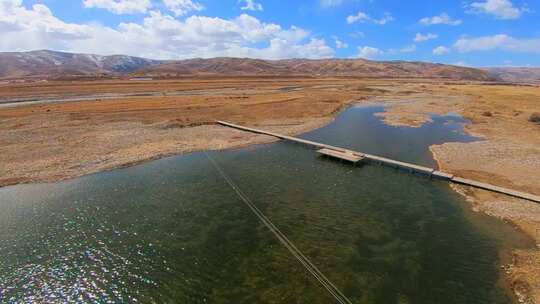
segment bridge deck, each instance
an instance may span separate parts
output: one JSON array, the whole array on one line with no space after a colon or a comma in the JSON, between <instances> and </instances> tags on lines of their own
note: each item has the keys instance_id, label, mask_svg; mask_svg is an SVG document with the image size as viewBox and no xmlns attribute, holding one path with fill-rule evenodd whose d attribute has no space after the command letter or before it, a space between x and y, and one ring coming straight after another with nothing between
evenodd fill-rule
<instances>
[{"instance_id":1,"label":"bridge deck","mask_svg":"<svg viewBox=\"0 0 540 304\"><path fill-rule=\"evenodd\" d=\"M357 154L351 153L347 153L330 149L326 148L324 148L317 151L320 154L334 158L344 160L351 162L355 164L363 160L366 157Z\"/></svg>"},{"instance_id":2,"label":"bridge deck","mask_svg":"<svg viewBox=\"0 0 540 304\"><path fill-rule=\"evenodd\" d=\"M535 202L540 203L540 196L522 192L472 180L457 177L451 174L426 167L390 159L374 155L367 154L325 144L298 138L252 128L242 126L222 121L217 121L218 124L240 130L267 135L286 140L307 145L320 149L318 152L322 154L347 160L353 162L357 162L364 159L390 166L407 170L411 172L417 172L458 184L465 185L477 188L499 193Z\"/></svg>"}]
</instances>

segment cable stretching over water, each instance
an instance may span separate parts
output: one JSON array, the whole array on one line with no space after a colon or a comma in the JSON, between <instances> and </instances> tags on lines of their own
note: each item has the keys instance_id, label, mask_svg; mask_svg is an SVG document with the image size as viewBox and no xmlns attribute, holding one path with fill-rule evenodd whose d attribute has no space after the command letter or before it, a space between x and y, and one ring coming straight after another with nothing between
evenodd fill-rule
<instances>
[{"instance_id":1,"label":"cable stretching over water","mask_svg":"<svg viewBox=\"0 0 540 304\"><path fill-rule=\"evenodd\" d=\"M240 198L260 220L276 237L290 252L306 269L336 300L338 302L342 304L353 304L303 253L265 216L226 174L216 161L205 151L203 152L215 168L228 184L236 193Z\"/></svg>"}]
</instances>

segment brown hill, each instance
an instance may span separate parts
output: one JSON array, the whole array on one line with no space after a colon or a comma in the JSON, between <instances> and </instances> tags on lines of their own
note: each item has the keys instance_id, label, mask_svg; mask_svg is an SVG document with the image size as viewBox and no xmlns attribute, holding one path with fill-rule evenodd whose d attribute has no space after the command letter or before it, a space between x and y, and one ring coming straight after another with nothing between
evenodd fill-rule
<instances>
[{"instance_id":1,"label":"brown hill","mask_svg":"<svg viewBox=\"0 0 540 304\"><path fill-rule=\"evenodd\" d=\"M0 53L0 78L13 78L36 77L54 78L69 75L93 75L123 73L131 72L146 66L162 62L153 60L121 55L105 56L87 54L79 54L42 50L39 51L23 52L12 52Z\"/></svg>"},{"instance_id":2,"label":"brown hill","mask_svg":"<svg viewBox=\"0 0 540 304\"><path fill-rule=\"evenodd\" d=\"M0 53L0 78L23 78L27 77L54 78L69 76L90 76L106 74L159 77L168 76L211 75L229 75L233 76L252 75L271 75L290 76L294 75L325 76L389 77L442 78L461 80L476 80L483 81L494 79L486 70L424 62L386 61L373 61L362 59L329 59L313 60L305 59L267 60L243 58L227 58L193 59L174 61L161 61L121 55L105 56L86 54L76 54L43 50L42 51Z\"/></svg>"},{"instance_id":3,"label":"brown hill","mask_svg":"<svg viewBox=\"0 0 540 304\"><path fill-rule=\"evenodd\" d=\"M502 68L488 68L487 70L490 76L508 82L519 82L536 83L540 83L540 68L518 67L506 67Z\"/></svg>"},{"instance_id":4,"label":"brown hill","mask_svg":"<svg viewBox=\"0 0 540 304\"><path fill-rule=\"evenodd\" d=\"M267 60L240 58L215 58L211 59L194 59L170 62L139 69L135 74L139 76L173 76L196 75L296 75L331 76L387 77L407 77L442 78L485 81L492 80L487 72L478 69L440 64L420 62L390 61L373 61L362 59L324 59L318 60L300 59L278 60Z\"/></svg>"}]
</instances>

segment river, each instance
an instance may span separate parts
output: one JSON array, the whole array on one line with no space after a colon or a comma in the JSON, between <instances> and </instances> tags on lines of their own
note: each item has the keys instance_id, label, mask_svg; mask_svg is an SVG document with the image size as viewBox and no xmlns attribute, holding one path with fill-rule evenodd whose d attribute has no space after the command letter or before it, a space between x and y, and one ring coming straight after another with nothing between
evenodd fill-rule
<instances>
[{"instance_id":1,"label":"river","mask_svg":"<svg viewBox=\"0 0 540 304\"><path fill-rule=\"evenodd\" d=\"M92 302L245 303L334 303L328 293L276 239L260 222L219 175L202 152L161 159L135 166L52 184L19 185L0 189L0 302ZM319 157L307 147L283 142L209 153L258 208L354 303L507 303L511 300L500 280L500 248L525 246L524 237L502 222L470 211L464 200L445 183L374 165L356 167ZM464 120L457 115L433 116L433 121L418 128L387 126L374 114L385 110L380 106L353 106L343 112L330 125L300 136L308 139L423 165L436 166L429 150L429 145L452 141L465 142L479 140L463 133Z\"/></svg>"}]
</instances>

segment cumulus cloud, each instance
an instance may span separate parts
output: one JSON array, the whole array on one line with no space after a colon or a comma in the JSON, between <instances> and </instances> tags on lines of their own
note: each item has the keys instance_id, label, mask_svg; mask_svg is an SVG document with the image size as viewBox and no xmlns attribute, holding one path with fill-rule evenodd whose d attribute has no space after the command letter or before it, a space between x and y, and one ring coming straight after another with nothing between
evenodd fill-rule
<instances>
[{"instance_id":1,"label":"cumulus cloud","mask_svg":"<svg viewBox=\"0 0 540 304\"><path fill-rule=\"evenodd\" d=\"M437 34L429 33L425 34L417 33L414 39L415 42L422 42L438 38L438 36Z\"/></svg>"},{"instance_id":2,"label":"cumulus cloud","mask_svg":"<svg viewBox=\"0 0 540 304\"><path fill-rule=\"evenodd\" d=\"M471 66L464 61L456 61L458 62L454 62L453 65L465 67Z\"/></svg>"},{"instance_id":3,"label":"cumulus cloud","mask_svg":"<svg viewBox=\"0 0 540 304\"><path fill-rule=\"evenodd\" d=\"M204 7L203 5L197 2L195 2L191 0L163 0L163 2L167 8L171 11L177 16L182 16L192 11L201 11L205 8Z\"/></svg>"},{"instance_id":4,"label":"cumulus cloud","mask_svg":"<svg viewBox=\"0 0 540 304\"><path fill-rule=\"evenodd\" d=\"M0 6L0 51L9 51L43 49L50 49L84 53L111 54L122 54L160 59L178 59L198 57L204 58L222 56L248 57L274 59L298 57L309 58L324 58L333 56L334 50L326 44L325 40L313 38L308 31L297 27L283 28L278 24L262 22L254 17L244 14L232 19L215 18L200 16L190 16L183 21L157 11L151 11L140 23L128 22L112 27L95 24L77 24L65 22L54 16L47 6L38 3L29 9L23 6L21 0L2 0Z\"/></svg>"},{"instance_id":5,"label":"cumulus cloud","mask_svg":"<svg viewBox=\"0 0 540 304\"><path fill-rule=\"evenodd\" d=\"M47 6L40 4L35 4L29 10L22 5L22 0L9 0L7 1L0 1L0 38L0 50L7 51L34 49L44 48L45 46L58 49L62 49L68 45L84 39L89 39L91 36L89 32L91 30L90 26L63 22L54 16Z\"/></svg>"},{"instance_id":6,"label":"cumulus cloud","mask_svg":"<svg viewBox=\"0 0 540 304\"><path fill-rule=\"evenodd\" d=\"M468 12L472 13L485 14L491 15L498 19L518 19L528 9L515 7L513 3L509 0L487 0L480 2L474 2L468 5Z\"/></svg>"},{"instance_id":7,"label":"cumulus cloud","mask_svg":"<svg viewBox=\"0 0 540 304\"><path fill-rule=\"evenodd\" d=\"M259 11L263 11L263 7L262 4L258 3L257 3L253 0L240 0L239 3L243 3L244 4L241 8L241 10Z\"/></svg>"},{"instance_id":8,"label":"cumulus cloud","mask_svg":"<svg viewBox=\"0 0 540 304\"><path fill-rule=\"evenodd\" d=\"M320 0L320 5L323 7L334 7L339 6L345 1L343 0Z\"/></svg>"},{"instance_id":9,"label":"cumulus cloud","mask_svg":"<svg viewBox=\"0 0 540 304\"><path fill-rule=\"evenodd\" d=\"M362 46L358 47L358 55L357 57L365 59L372 59L381 55L384 53L383 51L379 49L374 47L365 46Z\"/></svg>"},{"instance_id":10,"label":"cumulus cloud","mask_svg":"<svg viewBox=\"0 0 540 304\"><path fill-rule=\"evenodd\" d=\"M355 15L351 15L346 18L346 20L348 24L352 24L357 22L364 23L372 23L380 25L384 25L394 20L393 16L389 13L385 13L383 17L379 19L373 18L366 14L365 12L360 11Z\"/></svg>"},{"instance_id":11,"label":"cumulus cloud","mask_svg":"<svg viewBox=\"0 0 540 304\"><path fill-rule=\"evenodd\" d=\"M433 49L432 53L439 56L444 55L450 53L450 49L446 47L442 46L436 47L438 48Z\"/></svg>"},{"instance_id":12,"label":"cumulus cloud","mask_svg":"<svg viewBox=\"0 0 540 304\"><path fill-rule=\"evenodd\" d=\"M439 25L439 24L455 26L462 24L462 20L457 19L453 19L446 13L441 13L440 15L431 17L426 17L419 20L419 24L420 23L424 25Z\"/></svg>"},{"instance_id":13,"label":"cumulus cloud","mask_svg":"<svg viewBox=\"0 0 540 304\"><path fill-rule=\"evenodd\" d=\"M151 6L151 0L83 0L83 3L86 8L100 8L105 9L115 14L127 14L142 13L146 13Z\"/></svg>"},{"instance_id":14,"label":"cumulus cloud","mask_svg":"<svg viewBox=\"0 0 540 304\"><path fill-rule=\"evenodd\" d=\"M356 22L366 22L372 19L365 13L361 11L360 11L355 15L349 15L346 19L346 20L348 24L352 24Z\"/></svg>"},{"instance_id":15,"label":"cumulus cloud","mask_svg":"<svg viewBox=\"0 0 540 304\"><path fill-rule=\"evenodd\" d=\"M331 38L333 38L336 46L336 48L340 49L344 49L349 47L350 46L346 43L340 40L338 37L334 36Z\"/></svg>"},{"instance_id":16,"label":"cumulus cloud","mask_svg":"<svg viewBox=\"0 0 540 304\"><path fill-rule=\"evenodd\" d=\"M412 45L407 45L400 48L390 48L386 50L381 50L380 55L384 54L385 55L398 55L402 53L412 53L416 51L417 50L417 46L414 44L410 44Z\"/></svg>"},{"instance_id":17,"label":"cumulus cloud","mask_svg":"<svg viewBox=\"0 0 540 304\"><path fill-rule=\"evenodd\" d=\"M412 44L413 45L409 45L404 47L399 50L402 53L410 53L415 52L417 48L416 45Z\"/></svg>"},{"instance_id":18,"label":"cumulus cloud","mask_svg":"<svg viewBox=\"0 0 540 304\"><path fill-rule=\"evenodd\" d=\"M458 40L453 46L460 52L464 53L476 51L502 50L512 52L529 53L540 54L540 38L517 38L504 34L498 34L498 35L469 38L465 37Z\"/></svg>"},{"instance_id":19,"label":"cumulus cloud","mask_svg":"<svg viewBox=\"0 0 540 304\"><path fill-rule=\"evenodd\" d=\"M273 57L275 53L269 52L267 56L259 56L254 53L253 57L272 58L276 59L283 58L328 58L333 57L334 53L333 49L327 45L324 39L311 38L308 43L302 44L291 45L285 41L285 43L280 47L275 54L282 54L281 56Z\"/></svg>"}]
</instances>

